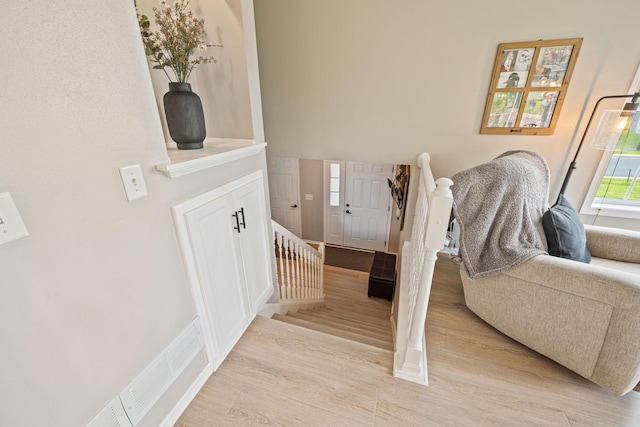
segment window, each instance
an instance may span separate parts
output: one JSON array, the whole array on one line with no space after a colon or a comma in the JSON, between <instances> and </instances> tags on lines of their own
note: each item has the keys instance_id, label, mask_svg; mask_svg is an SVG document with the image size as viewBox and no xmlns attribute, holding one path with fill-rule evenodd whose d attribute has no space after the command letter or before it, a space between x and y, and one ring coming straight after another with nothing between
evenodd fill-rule
<instances>
[{"instance_id":1,"label":"window","mask_svg":"<svg viewBox=\"0 0 640 427\"><path fill-rule=\"evenodd\" d=\"M340 168L341 165L338 163L330 163L330 185L329 194L330 198L329 202L330 206L335 207L339 207L340 205Z\"/></svg>"},{"instance_id":2,"label":"window","mask_svg":"<svg viewBox=\"0 0 640 427\"><path fill-rule=\"evenodd\" d=\"M588 214L629 218L640 218L640 118L637 113L628 120L621 120L620 125L623 130L613 151L604 152L599 166L582 207L581 213ZM630 95L640 89L640 68L639 68L629 92ZM600 114L607 114L606 109ZM621 102L629 102L628 99ZM615 105L616 109L621 105Z\"/></svg>"}]
</instances>

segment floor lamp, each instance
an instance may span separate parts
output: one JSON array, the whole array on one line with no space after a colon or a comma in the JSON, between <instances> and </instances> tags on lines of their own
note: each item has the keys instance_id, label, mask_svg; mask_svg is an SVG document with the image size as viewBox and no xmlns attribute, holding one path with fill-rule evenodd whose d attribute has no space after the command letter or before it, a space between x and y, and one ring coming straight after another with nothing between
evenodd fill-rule
<instances>
[{"instance_id":1,"label":"floor lamp","mask_svg":"<svg viewBox=\"0 0 640 427\"><path fill-rule=\"evenodd\" d=\"M558 196L558 201L565 191L574 169L576 169L576 161L596 113L600 104L603 100L616 99L633 98L630 102L625 103L624 107L620 110L605 110L599 122L591 143L591 147L603 149L614 149L623 131L628 128L630 120L640 108L640 91L633 94L604 96L597 101L578 146L577 150L566 174Z\"/></svg>"}]
</instances>

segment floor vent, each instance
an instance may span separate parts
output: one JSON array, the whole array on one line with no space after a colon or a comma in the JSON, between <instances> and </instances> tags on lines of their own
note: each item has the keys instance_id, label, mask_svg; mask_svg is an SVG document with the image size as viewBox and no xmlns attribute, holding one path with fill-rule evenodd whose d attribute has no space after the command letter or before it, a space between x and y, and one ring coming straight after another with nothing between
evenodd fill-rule
<instances>
[{"instance_id":1,"label":"floor vent","mask_svg":"<svg viewBox=\"0 0 640 427\"><path fill-rule=\"evenodd\" d=\"M157 357L131 382L120 393L87 427L129 427L137 425L205 345L199 320L197 316L192 323Z\"/></svg>"},{"instance_id":2,"label":"floor vent","mask_svg":"<svg viewBox=\"0 0 640 427\"><path fill-rule=\"evenodd\" d=\"M105 407L86 427L132 427L132 425L126 414L119 396L115 396L117 397Z\"/></svg>"},{"instance_id":3,"label":"floor vent","mask_svg":"<svg viewBox=\"0 0 640 427\"><path fill-rule=\"evenodd\" d=\"M138 423L147 412L170 386L172 382L172 376L167 363L165 353L154 361L119 394L127 413L130 417L134 425Z\"/></svg>"}]
</instances>

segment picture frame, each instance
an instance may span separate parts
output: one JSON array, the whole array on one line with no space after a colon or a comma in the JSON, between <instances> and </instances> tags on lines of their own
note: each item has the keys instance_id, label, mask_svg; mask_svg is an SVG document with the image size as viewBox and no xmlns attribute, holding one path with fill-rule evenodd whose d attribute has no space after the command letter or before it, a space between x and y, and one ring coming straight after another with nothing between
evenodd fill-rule
<instances>
[{"instance_id":1,"label":"picture frame","mask_svg":"<svg viewBox=\"0 0 640 427\"><path fill-rule=\"evenodd\" d=\"M554 131L583 40L582 38L562 39L507 43L499 44L484 112L480 134L532 135L552 135Z\"/></svg>"}]
</instances>

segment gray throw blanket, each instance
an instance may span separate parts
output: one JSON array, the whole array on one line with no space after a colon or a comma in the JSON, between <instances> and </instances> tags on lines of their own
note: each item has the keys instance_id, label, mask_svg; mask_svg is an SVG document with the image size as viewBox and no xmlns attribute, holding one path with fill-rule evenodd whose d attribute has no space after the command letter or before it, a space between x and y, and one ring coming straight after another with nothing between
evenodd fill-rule
<instances>
[{"instance_id":1,"label":"gray throw blanket","mask_svg":"<svg viewBox=\"0 0 640 427\"><path fill-rule=\"evenodd\" d=\"M498 275L520 264L537 255L547 253L547 243L542 224L542 217L548 206L549 169L547 163L539 154L528 151L509 151L489 162L461 172L451 177L454 183L452 187L454 215L460 226L460 256L470 279Z\"/></svg>"}]
</instances>

